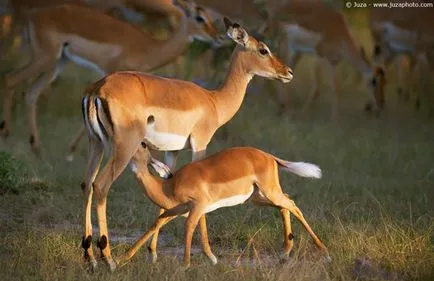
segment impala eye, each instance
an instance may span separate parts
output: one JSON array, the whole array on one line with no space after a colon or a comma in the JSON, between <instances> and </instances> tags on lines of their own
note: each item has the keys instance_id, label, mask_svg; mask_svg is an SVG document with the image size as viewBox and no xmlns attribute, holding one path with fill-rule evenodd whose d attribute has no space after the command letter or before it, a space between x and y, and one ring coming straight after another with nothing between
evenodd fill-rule
<instances>
[{"instance_id":1,"label":"impala eye","mask_svg":"<svg viewBox=\"0 0 434 281\"><path fill-rule=\"evenodd\" d=\"M268 50L266 49L260 49L259 51L261 55L265 55L269 54Z\"/></svg>"}]
</instances>

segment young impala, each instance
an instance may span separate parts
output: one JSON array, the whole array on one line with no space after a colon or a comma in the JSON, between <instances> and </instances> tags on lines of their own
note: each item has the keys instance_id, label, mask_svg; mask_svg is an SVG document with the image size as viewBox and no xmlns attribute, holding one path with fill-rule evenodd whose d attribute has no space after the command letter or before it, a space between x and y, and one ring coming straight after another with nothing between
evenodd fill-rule
<instances>
[{"instance_id":1,"label":"young impala","mask_svg":"<svg viewBox=\"0 0 434 281\"><path fill-rule=\"evenodd\" d=\"M146 33L134 26L87 7L64 4L38 10L28 15L28 25L33 56L31 62L21 69L6 75L6 89L3 106L4 121L0 125L0 135L7 136L11 125L11 117L13 94L13 88L31 78L37 77L26 94L26 101L28 108L28 120L31 132L30 141L32 148L38 153L40 146L40 140L36 119L38 98L45 87L56 78L67 61L71 61L78 65L98 72L101 76L119 70L138 70L147 72L162 66L174 60L183 53L192 37L210 41L219 40L219 36L215 27L209 20L205 11L193 3L177 0L181 8L178 12L182 15L179 27L168 40L156 40Z\"/></svg>"},{"instance_id":2,"label":"young impala","mask_svg":"<svg viewBox=\"0 0 434 281\"><path fill-rule=\"evenodd\" d=\"M177 151L184 149L192 149L193 160L203 158L207 147L216 130L230 120L241 106L249 81L256 75L288 82L292 80L292 70L271 53L267 46L249 35L239 24L233 23L225 18L227 33L238 45L234 49L226 80L220 88L215 90L207 90L191 82L174 79L169 79L137 72L118 72L107 76L88 87L82 105L85 123L90 143L90 156L83 186L84 195L85 229L83 240L84 255L94 267L96 263L91 246L92 237L91 212L92 193L95 195L100 237L98 245L106 261L112 270L116 266L111 256L106 217L106 202L109 189L113 182L125 168L142 142L155 150L168 151L171 167L175 164ZM101 173L97 176L104 149L111 144L111 148L108 161ZM156 237L150 246L155 253Z\"/></svg>"},{"instance_id":3,"label":"young impala","mask_svg":"<svg viewBox=\"0 0 434 281\"><path fill-rule=\"evenodd\" d=\"M150 237L153 233L179 215L187 216L185 224L185 242L184 265L189 267L192 235L201 217L208 213L220 208L237 205L249 201L257 205L263 205L275 207L280 209L284 227L284 246L283 257L287 257L292 249L293 245L293 235L290 220L290 212L302 223L316 244L325 254L327 259L330 260L327 248L314 233L303 216L302 212L282 189L279 182L278 167L303 177L321 178L321 171L319 167L309 163L285 161L255 148L247 147L230 148L215 154L203 160L188 164L172 175L169 168L160 162L152 158L144 143L143 148L139 148L131 161L131 168L151 201L166 210L155 222L152 226L118 262L128 261ZM205 253L215 265L217 261L208 244L203 242L203 249ZM152 175L148 170L148 164L163 177L169 179L163 180ZM206 222L200 224L202 234L206 232Z\"/></svg>"}]
</instances>

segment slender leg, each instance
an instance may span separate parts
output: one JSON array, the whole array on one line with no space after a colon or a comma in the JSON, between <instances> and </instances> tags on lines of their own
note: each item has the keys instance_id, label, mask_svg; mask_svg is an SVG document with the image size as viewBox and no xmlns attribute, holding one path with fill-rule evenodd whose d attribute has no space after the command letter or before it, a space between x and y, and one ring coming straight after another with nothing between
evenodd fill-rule
<instances>
[{"instance_id":1,"label":"slender leg","mask_svg":"<svg viewBox=\"0 0 434 281\"><path fill-rule=\"evenodd\" d=\"M203 208L197 205L193 206L185 223L185 239L184 260L184 264L185 268L190 266L190 260L191 246L193 234L196 227L203 213Z\"/></svg>"},{"instance_id":2,"label":"slender leg","mask_svg":"<svg viewBox=\"0 0 434 281\"><path fill-rule=\"evenodd\" d=\"M6 88L4 97L3 110L4 122L3 120L0 126L0 134L4 137L8 136L11 124L11 119L14 93L13 88L17 85L35 76L40 73L46 68L50 65L50 60L45 56L41 57L32 61L27 65L20 69L12 73L7 74L5 80Z\"/></svg>"},{"instance_id":3,"label":"slender leg","mask_svg":"<svg viewBox=\"0 0 434 281\"><path fill-rule=\"evenodd\" d=\"M177 160L179 155L179 151L166 151L165 154L165 159L166 165L168 165L172 172L175 172Z\"/></svg>"},{"instance_id":4,"label":"slender leg","mask_svg":"<svg viewBox=\"0 0 434 281\"><path fill-rule=\"evenodd\" d=\"M175 171L177 159L179 154L179 151L166 151L165 154L165 161L173 173ZM157 246L159 233L159 229L157 228L153 236L150 244L148 248L148 249L152 256L152 263L156 263L157 259ZM160 208L159 213L159 215L163 214L165 210Z\"/></svg>"},{"instance_id":5,"label":"slender leg","mask_svg":"<svg viewBox=\"0 0 434 281\"><path fill-rule=\"evenodd\" d=\"M112 272L116 269L116 264L111 255L107 224L106 211L107 194L112 184L126 167L139 146L144 132L137 130L124 131L119 132L127 141L120 143L113 143L112 153L106 165L95 181L93 186L97 212L100 235L98 246L101 250L101 254Z\"/></svg>"},{"instance_id":6,"label":"slender leg","mask_svg":"<svg viewBox=\"0 0 434 281\"><path fill-rule=\"evenodd\" d=\"M119 262L125 262L131 259L135 254L147 241L154 233L156 231L172 220L178 216L176 215L173 216L161 218L159 217L151 228L146 232L144 234L133 246L128 252L119 259Z\"/></svg>"},{"instance_id":7,"label":"slender leg","mask_svg":"<svg viewBox=\"0 0 434 281\"><path fill-rule=\"evenodd\" d=\"M200 226L201 240L202 248L204 253L210 260L213 265L217 264L217 259L213 253L212 252L209 242L207 229L206 220L206 216L204 215L203 214L200 218L199 222Z\"/></svg>"},{"instance_id":8,"label":"slender leg","mask_svg":"<svg viewBox=\"0 0 434 281\"><path fill-rule=\"evenodd\" d=\"M74 158L74 154L77 147L83 137L84 137L85 133L85 128L83 125L79 132L70 143L68 151L68 155L66 157L66 161L68 162L72 162Z\"/></svg>"},{"instance_id":9,"label":"slender leg","mask_svg":"<svg viewBox=\"0 0 434 281\"><path fill-rule=\"evenodd\" d=\"M92 244L92 235L91 212L91 208L93 189L92 184L97 174L102 160L103 152L103 147L97 140L89 139L90 149L89 158L87 172L85 176L85 180L82 184L83 193L84 197L84 230L85 230L82 243L82 246L84 250L84 256L85 260L89 262L92 269L96 267L97 263L93 253Z\"/></svg>"},{"instance_id":10,"label":"slender leg","mask_svg":"<svg viewBox=\"0 0 434 281\"><path fill-rule=\"evenodd\" d=\"M290 211L303 225L307 231L313 239L315 243L326 255L327 259L330 259L328 251L326 247L316 235L311 228L307 222L304 218L302 213L300 209L295 205L294 201L289 199L286 195L282 193L282 194L272 200L276 205L282 208L284 208Z\"/></svg>"},{"instance_id":11,"label":"slender leg","mask_svg":"<svg viewBox=\"0 0 434 281\"><path fill-rule=\"evenodd\" d=\"M340 121L339 120L339 110L340 90L340 84L339 77L338 68L336 64L332 64L332 70L331 72L333 76L333 87L334 97L332 105L332 120L336 123L334 124L339 125Z\"/></svg>"},{"instance_id":12,"label":"slender leg","mask_svg":"<svg viewBox=\"0 0 434 281\"><path fill-rule=\"evenodd\" d=\"M290 213L287 209L281 208L280 211L283 223L284 235L284 250L281 257L282 259L286 259L290 253L293 247L293 236L290 219Z\"/></svg>"},{"instance_id":13,"label":"slender leg","mask_svg":"<svg viewBox=\"0 0 434 281\"><path fill-rule=\"evenodd\" d=\"M312 82L312 93L310 97L303 107L302 112L304 115L307 111L307 110L311 108L313 104L318 98L320 94L319 85L320 80L321 76L321 64L324 60L322 58L318 58L315 63L314 76L315 76Z\"/></svg>"},{"instance_id":14,"label":"slender leg","mask_svg":"<svg viewBox=\"0 0 434 281\"><path fill-rule=\"evenodd\" d=\"M281 83L276 83L278 99L281 101L281 109L280 113L282 116L284 112L286 112L290 111L291 107L291 101L290 96L294 89L295 89L292 83L290 83L289 87L287 84ZM298 52L293 52L287 55L288 59L288 61L287 59L289 65L293 70L297 66L298 62L302 55Z\"/></svg>"},{"instance_id":15,"label":"slender leg","mask_svg":"<svg viewBox=\"0 0 434 281\"><path fill-rule=\"evenodd\" d=\"M157 253L156 248L157 250L157 245L159 233L159 228L156 228L150 244L148 249L151 254L152 258L152 263L156 263L157 259ZM162 215L163 214L165 210L161 208L160 207L158 217Z\"/></svg>"},{"instance_id":16,"label":"slender leg","mask_svg":"<svg viewBox=\"0 0 434 281\"><path fill-rule=\"evenodd\" d=\"M31 132L30 139L30 143L34 151L39 155L40 142L39 131L37 127L37 102L40 95L46 86L57 77L57 76L66 63L66 59L60 58L55 64L51 71L45 73L41 75L31 87L31 89L27 92L26 97L26 101L28 108L28 119Z\"/></svg>"}]
</instances>

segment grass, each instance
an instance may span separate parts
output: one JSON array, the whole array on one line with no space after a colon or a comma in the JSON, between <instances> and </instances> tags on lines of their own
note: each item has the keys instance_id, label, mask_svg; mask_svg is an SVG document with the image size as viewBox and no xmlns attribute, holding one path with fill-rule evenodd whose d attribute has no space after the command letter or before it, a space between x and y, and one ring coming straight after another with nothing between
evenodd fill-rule
<instances>
[{"instance_id":1,"label":"grass","mask_svg":"<svg viewBox=\"0 0 434 281\"><path fill-rule=\"evenodd\" d=\"M0 142L0 189L16 190L0 193L0 274L3 280L266 280L434 280L434 210L432 201L434 197L434 123L424 115L412 112L394 98L393 87L387 93L392 105L381 118L366 117L361 113L364 89L355 85L351 72L344 71L342 123L339 129L329 121L329 95L325 92L308 115L303 118L296 109L295 116L277 116L278 108L271 90L248 94L240 112L223 128L218 131L209 148L209 154L227 147L245 145L255 146L285 159L314 162L322 167L324 177L320 180L308 180L281 173L282 186L299 206L314 230L329 248L333 262L325 264L307 234L298 222L293 222L295 245L291 259L282 265L278 259L282 243L282 228L278 211L270 208L256 208L245 206L221 209L207 216L212 247L219 258L218 266L211 266L201 254L194 254L190 270L181 269L180 254L173 254L173 250L182 249L183 219L178 219L163 229L163 237L170 237L160 243L158 264L150 265L145 248L129 264L110 274L102 262L93 275L86 272L80 247L82 232L82 197L80 185L86 164L87 146L82 144L73 163L65 163L64 158L69 140L80 126L80 97L85 83L95 78L91 73L70 67L39 102L39 123L44 151L42 161L30 152L24 102L17 94L13 125L10 138ZM111 237L122 237L143 232L154 220L157 210L144 196L130 173L126 171L110 190L108 201L108 220ZM299 79L294 82L296 93L291 92L295 108L304 100L309 89L309 60L305 60L303 69L297 69ZM115 257L125 252L132 242L113 242L113 252ZM187 163L190 152L182 152L182 163ZM197 236L193 245L199 246Z\"/></svg>"}]
</instances>

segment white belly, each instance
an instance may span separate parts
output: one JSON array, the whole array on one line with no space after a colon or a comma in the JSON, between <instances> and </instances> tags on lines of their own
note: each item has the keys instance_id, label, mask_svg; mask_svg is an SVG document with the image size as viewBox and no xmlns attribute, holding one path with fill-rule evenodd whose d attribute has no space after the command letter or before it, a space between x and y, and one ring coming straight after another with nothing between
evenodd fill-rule
<instances>
[{"instance_id":1,"label":"white belly","mask_svg":"<svg viewBox=\"0 0 434 281\"><path fill-rule=\"evenodd\" d=\"M187 137L180 135L173 134L164 132L159 132L154 129L154 126L148 126L144 139L145 141L152 149L164 151L169 151L180 150L186 147Z\"/></svg>"},{"instance_id":2,"label":"white belly","mask_svg":"<svg viewBox=\"0 0 434 281\"><path fill-rule=\"evenodd\" d=\"M254 191L252 187L252 191L248 194L238 195L222 199L209 205L205 210L205 213L208 213L220 208L224 207L228 207L237 205L242 204L251 197L252 193Z\"/></svg>"}]
</instances>

